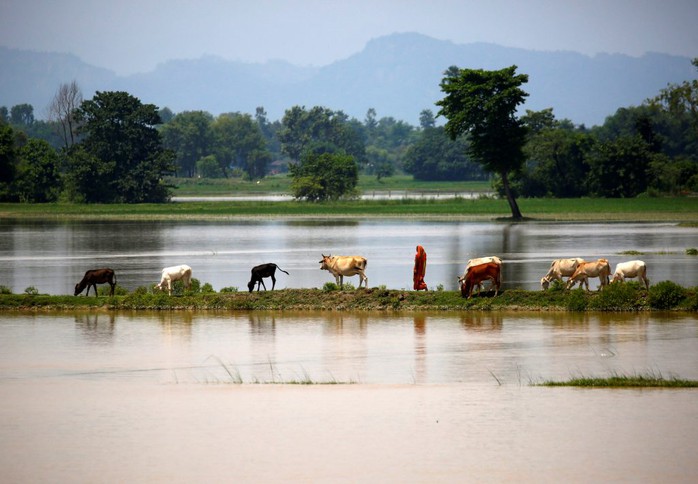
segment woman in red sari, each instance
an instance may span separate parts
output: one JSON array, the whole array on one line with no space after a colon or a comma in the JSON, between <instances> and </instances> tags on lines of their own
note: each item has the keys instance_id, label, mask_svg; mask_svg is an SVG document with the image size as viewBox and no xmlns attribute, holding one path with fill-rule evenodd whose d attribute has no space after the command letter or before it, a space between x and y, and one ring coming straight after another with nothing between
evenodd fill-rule
<instances>
[{"instance_id":1,"label":"woman in red sari","mask_svg":"<svg viewBox=\"0 0 698 484\"><path fill-rule=\"evenodd\" d=\"M424 280L426 269L427 255L424 249L420 244L416 248L415 260L413 272L413 276L414 290L427 290L427 286Z\"/></svg>"}]
</instances>

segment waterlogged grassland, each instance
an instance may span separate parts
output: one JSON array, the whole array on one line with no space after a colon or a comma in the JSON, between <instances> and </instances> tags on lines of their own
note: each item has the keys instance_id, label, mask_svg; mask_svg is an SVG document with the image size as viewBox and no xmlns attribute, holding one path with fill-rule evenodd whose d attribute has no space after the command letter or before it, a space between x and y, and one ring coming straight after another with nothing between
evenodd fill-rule
<instances>
[{"instance_id":1,"label":"waterlogged grassland","mask_svg":"<svg viewBox=\"0 0 698 484\"><path fill-rule=\"evenodd\" d=\"M495 297L490 293L484 293L467 300L456 291L420 291L392 290L379 287L359 290L289 289L262 292L188 293L170 296L165 293L138 290L124 295L95 297L16 294L0 294L0 310L72 309L77 308L115 310L263 310L356 311L491 311L495 310L552 311L632 311L671 310L698 311L698 293L696 288L684 288L669 282L659 283L646 291L634 282L613 285L601 292L594 291L589 293L580 289L566 291L559 288L547 291L505 290Z\"/></svg>"},{"instance_id":2,"label":"waterlogged grassland","mask_svg":"<svg viewBox=\"0 0 698 484\"><path fill-rule=\"evenodd\" d=\"M400 217L475 220L494 220L510 218L510 211L506 200L485 198L481 199L436 199L351 200L322 203L311 203L299 201L266 202L262 201L217 201L152 204L69 204L65 203L45 204L0 204L0 218L47 220L221 220L240 218L274 218L279 217L306 218ZM527 219L547 221L678 222L691 225L698 222L698 198L681 198L590 199L520 199L519 204L522 212Z\"/></svg>"}]
</instances>

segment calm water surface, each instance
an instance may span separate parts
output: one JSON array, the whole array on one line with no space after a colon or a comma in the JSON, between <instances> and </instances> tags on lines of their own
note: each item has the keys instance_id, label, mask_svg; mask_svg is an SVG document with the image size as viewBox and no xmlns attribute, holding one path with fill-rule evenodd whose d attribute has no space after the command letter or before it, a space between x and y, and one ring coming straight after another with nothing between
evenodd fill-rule
<instances>
[{"instance_id":1,"label":"calm water surface","mask_svg":"<svg viewBox=\"0 0 698 484\"><path fill-rule=\"evenodd\" d=\"M5 482L544 482L697 482L698 466L695 456L698 433L698 390L601 390L534 387L531 383L574 376L649 373L698 379L698 320L692 315L478 313L385 315L378 313L123 313L64 312L43 314L0 313L0 464ZM313 385L289 385L305 381Z\"/></svg>"},{"instance_id":2,"label":"calm water surface","mask_svg":"<svg viewBox=\"0 0 698 484\"><path fill-rule=\"evenodd\" d=\"M108 266L116 270L118 283L129 290L158 283L162 267L186 263L192 267L194 277L218 290L224 287L246 288L252 266L273 261L291 274L278 273L277 288L321 287L334 278L327 272L318 270L321 254L362 255L368 259L367 274L371 288L383 285L392 289L410 288L415 247L419 243L427 249L428 257L426 281L431 288L440 286L453 291L468 259L485 255L499 255L505 262L503 276L504 288L537 289L552 260L560 257L607 258L613 264L638 258L646 261L651 282L670 280L686 286L698 285L698 257L684 255L687 248L698 247L698 228L657 223L647 224L478 223L363 219L335 221L272 221L199 223L195 222L85 222L41 223L0 221L0 283L19 294L32 285L42 293L69 294L87 269ZM620 254L630 250L644 252L638 256ZM348 280L358 286L358 277Z\"/></svg>"}]
</instances>

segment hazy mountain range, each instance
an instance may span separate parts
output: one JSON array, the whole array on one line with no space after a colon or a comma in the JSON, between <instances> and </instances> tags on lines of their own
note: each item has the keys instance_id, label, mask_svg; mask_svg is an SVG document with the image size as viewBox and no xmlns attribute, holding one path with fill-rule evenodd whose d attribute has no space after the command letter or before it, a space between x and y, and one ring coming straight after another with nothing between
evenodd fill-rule
<instances>
[{"instance_id":1,"label":"hazy mountain range","mask_svg":"<svg viewBox=\"0 0 698 484\"><path fill-rule=\"evenodd\" d=\"M536 51L504 47L488 43L456 44L417 34L393 34L370 41L361 52L323 67L299 67L281 61L253 64L206 57L190 60L170 60L158 65L153 71L127 76L119 76L109 70L88 65L74 55L26 51L0 47L0 105L10 107L23 103L33 104L36 118L44 118L47 107L60 84L76 80L87 100L97 91L123 90L139 98L142 102L170 108L175 113L187 110L205 110L214 115L235 111L254 114L258 106L264 106L270 120L281 119L285 110L295 105L310 107L319 105L342 111L362 121L370 107L376 109L378 119L387 115L417 126L422 109L438 111L434 103L443 97L439 87L444 71L451 65L467 68L499 69L516 63L519 73L529 74L529 82L522 87L530 94L523 109L537 110L552 107L557 118L568 118L576 124L597 125L621 107L635 106L654 96L669 83L678 83L698 77L689 58L649 52L641 57L613 54L601 54L592 57L569 51Z\"/></svg>"}]
</instances>

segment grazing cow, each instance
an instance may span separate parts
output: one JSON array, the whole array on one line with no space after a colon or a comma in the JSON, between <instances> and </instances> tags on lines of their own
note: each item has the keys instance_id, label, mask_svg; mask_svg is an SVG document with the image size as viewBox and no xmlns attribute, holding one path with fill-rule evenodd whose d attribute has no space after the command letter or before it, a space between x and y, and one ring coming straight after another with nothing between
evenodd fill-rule
<instances>
[{"instance_id":1,"label":"grazing cow","mask_svg":"<svg viewBox=\"0 0 698 484\"><path fill-rule=\"evenodd\" d=\"M76 296L78 295L87 287L86 297L89 295L90 286L94 288L95 297L97 295L97 289L96 285L99 284L109 283L110 287L110 296L114 296L114 291L116 284L115 272L109 268L101 268L103 269L88 270L81 281L76 284L74 294Z\"/></svg>"},{"instance_id":2,"label":"grazing cow","mask_svg":"<svg viewBox=\"0 0 698 484\"><path fill-rule=\"evenodd\" d=\"M365 274L365 270L368 260L360 256L326 256L322 253L322 258L319 262L321 265L320 269L329 271L335 276L336 282L342 289L343 285L343 276L353 276L358 274L360 278L358 288L361 288L362 281L367 289L368 280Z\"/></svg>"},{"instance_id":3,"label":"grazing cow","mask_svg":"<svg viewBox=\"0 0 698 484\"><path fill-rule=\"evenodd\" d=\"M249 293L253 291L255 284L257 284L257 289L259 292L260 285L263 286L266 292L267 289L263 281L263 278L271 277L272 281L272 290L274 290L276 280L275 275L276 268L285 273L290 274L286 271L285 271L273 263L268 263L256 266L251 269L251 279L248 284Z\"/></svg>"},{"instance_id":4,"label":"grazing cow","mask_svg":"<svg viewBox=\"0 0 698 484\"><path fill-rule=\"evenodd\" d=\"M571 277L579 264L585 262L583 258L571 258L567 259L557 259L553 261L547 274L541 279L540 283L543 290L547 290L551 281L556 280L563 282L561 277Z\"/></svg>"},{"instance_id":5,"label":"grazing cow","mask_svg":"<svg viewBox=\"0 0 698 484\"><path fill-rule=\"evenodd\" d=\"M185 289L189 289L191 284L192 270L188 265L179 265L177 266L167 267L162 270L161 280L155 287L160 290L164 290L165 286L167 286L168 294L172 295L172 284L176 281L180 280L184 283Z\"/></svg>"},{"instance_id":6,"label":"grazing cow","mask_svg":"<svg viewBox=\"0 0 698 484\"><path fill-rule=\"evenodd\" d=\"M497 296L501 285L501 265L493 262L473 266L468 270L465 277L461 282L460 288L462 297L466 297L469 299L472 295L473 290L475 286L480 284L486 280L492 280L495 287L495 296Z\"/></svg>"},{"instance_id":7,"label":"grazing cow","mask_svg":"<svg viewBox=\"0 0 698 484\"><path fill-rule=\"evenodd\" d=\"M487 263L495 263L501 266L502 265L502 261L499 257L495 256L489 256L487 257L482 257L468 260L468 261L464 270L463 276L458 278L459 285L462 284L466 277L468 272L471 267ZM482 288L482 284L478 284L478 294Z\"/></svg>"},{"instance_id":8,"label":"grazing cow","mask_svg":"<svg viewBox=\"0 0 698 484\"><path fill-rule=\"evenodd\" d=\"M586 287L587 291L589 291L588 277L598 277L600 281L600 285L599 290L609 283L610 271L610 266L608 260L603 258L590 262L583 262L578 264L577 268L573 274L568 280L566 288L568 289L573 286L576 282L584 283Z\"/></svg>"},{"instance_id":9,"label":"grazing cow","mask_svg":"<svg viewBox=\"0 0 698 484\"><path fill-rule=\"evenodd\" d=\"M647 290L649 287L649 281L646 272L646 265L644 261L639 260L635 260L617 264L612 278L612 282L624 282L625 278L633 278L638 277L644 284Z\"/></svg>"}]
</instances>

